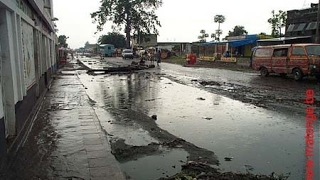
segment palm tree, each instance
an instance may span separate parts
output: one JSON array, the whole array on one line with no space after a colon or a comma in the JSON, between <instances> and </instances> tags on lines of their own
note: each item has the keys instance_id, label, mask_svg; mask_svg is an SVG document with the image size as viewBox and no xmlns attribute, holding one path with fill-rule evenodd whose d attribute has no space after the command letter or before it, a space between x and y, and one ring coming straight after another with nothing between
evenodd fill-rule
<instances>
[{"instance_id":1,"label":"palm tree","mask_svg":"<svg viewBox=\"0 0 320 180\"><path fill-rule=\"evenodd\" d=\"M220 29L220 24L225 22L225 18L226 19L223 15L215 15L214 20L215 23L218 23L218 28L217 32L219 33L216 33L218 38L218 41L220 41L220 36L222 33L222 31Z\"/></svg>"}]
</instances>

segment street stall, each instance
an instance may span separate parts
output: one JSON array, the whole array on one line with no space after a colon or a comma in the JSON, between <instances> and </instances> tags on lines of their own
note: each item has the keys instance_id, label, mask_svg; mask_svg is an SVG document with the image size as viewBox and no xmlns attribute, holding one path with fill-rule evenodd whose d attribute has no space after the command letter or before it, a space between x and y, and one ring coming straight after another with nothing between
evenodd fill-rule
<instances>
[{"instance_id":1,"label":"street stall","mask_svg":"<svg viewBox=\"0 0 320 180\"><path fill-rule=\"evenodd\" d=\"M255 46L256 46L259 36L257 35L245 35L241 36L227 37L227 40L221 41L216 41L204 43L203 42L200 46L200 59L205 60L211 60L213 61L218 60L222 62L232 62L236 63L238 58L244 58L248 57L249 58L251 54L251 48Z\"/></svg>"},{"instance_id":2,"label":"street stall","mask_svg":"<svg viewBox=\"0 0 320 180\"><path fill-rule=\"evenodd\" d=\"M58 54L59 64L62 65L66 64L68 53L69 50L67 48L61 47L58 49Z\"/></svg>"}]
</instances>

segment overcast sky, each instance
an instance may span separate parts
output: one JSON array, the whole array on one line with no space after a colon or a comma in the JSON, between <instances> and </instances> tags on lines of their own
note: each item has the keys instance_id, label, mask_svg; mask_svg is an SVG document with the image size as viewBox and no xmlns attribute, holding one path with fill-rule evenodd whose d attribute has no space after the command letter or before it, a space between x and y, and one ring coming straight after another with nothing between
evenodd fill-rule
<instances>
[{"instance_id":1,"label":"overcast sky","mask_svg":"<svg viewBox=\"0 0 320 180\"><path fill-rule=\"evenodd\" d=\"M157 14L162 25L159 29L160 34L158 38L158 42L190 42L197 41L201 29L205 30L210 34L214 32L218 28L218 24L214 23L214 15L221 14L226 17L226 21L221 26L223 33L221 37L225 37L230 29L231 31L237 24L245 27L249 34L259 34L260 32L271 33L271 28L267 21L271 16L271 11L299 9L310 7L310 3L317 3L319 0L230 0L163 0L163 6L157 10ZM107 24L102 32L95 35L96 30L96 26L93 22L89 14L99 9L100 4L100 0L53 0L54 17L60 19L56 22L58 29L58 35L65 35L69 37L67 41L71 48L76 48L83 47L86 42L95 43L101 34L106 34L111 31L111 24ZM212 40L209 37L207 41Z\"/></svg>"}]
</instances>

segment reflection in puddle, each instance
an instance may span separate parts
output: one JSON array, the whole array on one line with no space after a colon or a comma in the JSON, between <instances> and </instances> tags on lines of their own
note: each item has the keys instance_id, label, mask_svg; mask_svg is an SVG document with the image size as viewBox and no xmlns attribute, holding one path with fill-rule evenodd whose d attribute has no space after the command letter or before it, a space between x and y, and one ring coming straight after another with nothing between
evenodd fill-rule
<instances>
[{"instance_id":1,"label":"reflection in puddle","mask_svg":"<svg viewBox=\"0 0 320 180\"><path fill-rule=\"evenodd\" d=\"M139 159L135 161L132 161L121 164L121 168L126 174L128 176L135 180L146 180L157 179L161 177L171 176L181 171L181 165L185 163L188 153L182 150L177 149L173 150L169 150L167 149L163 154L159 155L144 157Z\"/></svg>"},{"instance_id":2,"label":"reflection in puddle","mask_svg":"<svg viewBox=\"0 0 320 180\"><path fill-rule=\"evenodd\" d=\"M160 78L156 75L146 74L118 75L105 77L104 82L99 82L97 76L92 82L89 76L88 81L83 83L88 87L87 94L97 102L97 106L106 109L110 107L123 110L130 109L150 116L157 115L156 123L161 128L191 143L214 152L220 159L220 168L226 171L245 172L249 169L252 173L267 174L274 172L278 174L285 174L290 172L292 178L303 179L305 164L300 162L305 162L304 148L305 116L295 113L279 113L237 101L196 88L176 83L166 78ZM97 109L100 121L107 132L125 139L127 144L142 145L157 141L132 121L128 120L126 126L116 123L126 121L119 116L114 115L110 117L102 113L104 109ZM178 161L180 152L171 158L162 159L163 163L157 163L153 156L142 158L137 161L123 164L123 166L131 163L130 167L136 167L135 172L146 172L146 178L155 171L145 171L146 167L154 170L157 164L162 168L167 161ZM224 161L224 157L233 157L232 161ZM319 152L319 145L315 144L315 152ZM132 176L136 177L143 178L142 174ZM320 136L316 130L315 137ZM162 172L161 173L151 177L159 177ZM127 167L126 172L133 170ZM315 154L317 160L319 155Z\"/></svg>"}]
</instances>

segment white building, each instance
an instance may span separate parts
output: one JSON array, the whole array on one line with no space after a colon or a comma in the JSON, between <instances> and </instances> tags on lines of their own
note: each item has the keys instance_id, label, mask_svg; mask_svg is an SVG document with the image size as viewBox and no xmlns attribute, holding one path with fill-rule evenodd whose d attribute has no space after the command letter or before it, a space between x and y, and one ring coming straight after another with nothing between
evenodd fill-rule
<instances>
[{"instance_id":1,"label":"white building","mask_svg":"<svg viewBox=\"0 0 320 180\"><path fill-rule=\"evenodd\" d=\"M23 136L30 122L30 115L37 102L45 91L47 86L50 81L52 73L56 70L56 36L52 20L53 18L52 0L0 0L0 159L7 151L9 147L5 140L9 138L15 140L12 147L14 147L17 140Z\"/></svg>"}]
</instances>

